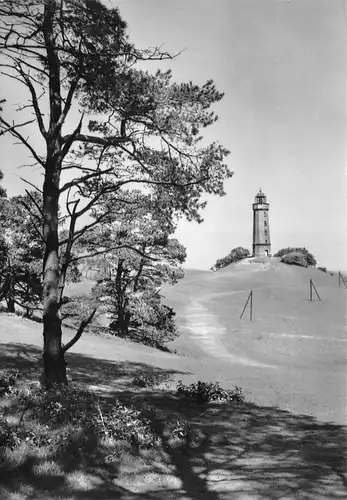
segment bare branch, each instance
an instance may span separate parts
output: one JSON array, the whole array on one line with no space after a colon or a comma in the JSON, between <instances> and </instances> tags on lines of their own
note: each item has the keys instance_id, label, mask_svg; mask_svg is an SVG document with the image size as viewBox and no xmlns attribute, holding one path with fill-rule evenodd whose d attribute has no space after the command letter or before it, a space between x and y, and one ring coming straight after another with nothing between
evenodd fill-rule
<instances>
[{"instance_id":1,"label":"bare branch","mask_svg":"<svg viewBox=\"0 0 347 500\"><path fill-rule=\"evenodd\" d=\"M19 139L23 145L24 145L29 149L33 156L36 160L39 163L43 166L45 166L45 164L43 160L39 157L35 150L22 135L17 131L16 127L10 126L10 124L2 118L0 116L0 123L4 124L9 130L11 134ZM30 123L32 122L27 122Z\"/></svg>"},{"instance_id":2,"label":"bare branch","mask_svg":"<svg viewBox=\"0 0 347 500\"><path fill-rule=\"evenodd\" d=\"M35 189L42 194L43 194L43 191L33 184L27 180L21 177L20 178L21 180L29 185Z\"/></svg>"},{"instance_id":3,"label":"bare branch","mask_svg":"<svg viewBox=\"0 0 347 500\"><path fill-rule=\"evenodd\" d=\"M62 346L62 352L64 353L70 349L80 338L81 337L84 330L93 319L95 314L97 310L98 309L94 308L90 315L84 319L82 321L78 329L76 334L67 344Z\"/></svg>"},{"instance_id":4,"label":"bare branch","mask_svg":"<svg viewBox=\"0 0 347 500\"><path fill-rule=\"evenodd\" d=\"M112 167L108 169L103 171L94 171L93 173L85 175L85 176L74 180L67 183L60 189L60 193L61 193L72 187L84 182L95 177L99 177L105 174L110 173L113 169Z\"/></svg>"},{"instance_id":5,"label":"bare branch","mask_svg":"<svg viewBox=\"0 0 347 500\"><path fill-rule=\"evenodd\" d=\"M0 130L0 136L4 135L5 133L12 132L17 128L25 126L34 122L36 120L30 120L20 124L15 124L11 126L4 121L5 120L0 119L0 122L2 122L6 124L7 128L3 130Z\"/></svg>"},{"instance_id":6,"label":"bare branch","mask_svg":"<svg viewBox=\"0 0 347 500\"><path fill-rule=\"evenodd\" d=\"M79 77L76 77L72 82L69 89L66 99L64 108L59 120L58 121L56 126L60 128L63 124L71 107L73 97L79 81Z\"/></svg>"},{"instance_id":7,"label":"bare branch","mask_svg":"<svg viewBox=\"0 0 347 500\"><path fill-rule=\"evenodd\" d=\"M64 158L67 154L68 153L71 146L76 139L76 138L80 133L84 116L84 114L82 114L81 118L76 128L73 133L69 135L67 140L66 140L61 152L61 157Z\"/></svg>"},{"instance_id":8,"label":"bare branch","mask_svg":"<svg viewBox=\"0 0 347 500\"><path fill-rule=\"evenodd\" d=\"M95 136L83 134L75 134L74 141L84 142L106 146L116 146L119 144L123 144L131 141L131 137L120 137L122 136L106 137L106 138ZM65 143L71 140L71 134L62 137L62 141Z\"/></svg>"},{"instance_id":9,"label":"bare branch","mask_svg":"<svg viewBox=\"0 0 347 500\"><path fill-rule=\"evenodd\" d=\"M46 243L44 236L37 226L33 219L33 215L29 206L22 200L21 201L22 205L25 207L29 214L31 219L31 224L32 222L33 226L40 238L43 243Z\"/></svg>"},{"instance_id":10,"label":"bare branch","mask_svg":"<svg viewBox=\"0 0 347 500\"><path fill-rule=\"evenodd\" d=\"M26 304L24 304L20 302L16 299L13 296L12 300L13 298L14 303L18 305L23 308L32 310L43 311L43 309L41 307L37 306L30 306Z\"/></svg>"},{"instance_id":11,"label":"bare branch","mask_svg":"<svg viewBox=\"0 0 347 500\"><path fill-rule=\"evenodd\" d=\"M44 220L45 218L44 213L42 208L39 205L35 199L30 192L31 191L26 190L26 192L29 197L34 204L41 215ZM43 219L39 218L40 222L42 222L42 220Z\"/></svg>"},{"instance_id":12,"label":"bare branch","mask_svg":"<svg viewBox=\"0 0 347 500\"><path fill-rule=\"evenodd\" d=\"M124 181L118 183L117 187L121 188L120 187L130 183L138 184L159 185L166 186L170 186L179 188L183 188L191 186L200 184L201 182L206 181L210 178L206 177L201 177L195 181L183 183L178 183L171 181L155 181L144 179L131 179Z\"/></svg>"},{"instance_id":13,"label":"bare branch","mask_svg":"<svg viewBox=\"0 0 347 500\"><path fill-rule=\"evenodd\" d=\"M19 72L22 76L27 86L28 87L32 97L32 105L34 109L39 129L42 135L46 140L47 136L47 132L45 128L42 116L43 116L40 109L38 102L38 97L37 97L35 89L30 79L25 73L22 69L20 65L18 63L18 70Z\"/></svg>"},{"instance_id":14,"label":"bare branch","mask_svg":"<svg viewBox=\"0 0 347 500\"><path fill-rule=\"evenodd\" d=\"M103 195L107 193L108 189L105 188L104 188L98 192L90 201L87 205L76 214L77 217L79 217L88 211ZM78 188L80 188L79 184L75 186ZM111 189L111 188L109 189L110 191Z\"/></svg>"},{"instance_id":15,"label":"bare branch","mask_svg":"<svg viewBox=\"0 0 347 500\"><path fill-rule=\"evenodd\" d=\"M72 258L70 262L76 262L87 258L91 258L100 255L104 255L113 251L123 249L128 249L133 251L137 253L141 256L145 258L153 261L157 261L158 259L152 257L131 246L132 245L119 245L114 247L113 247L94 252L93 253L80 256L75 256L77 257Z\"/></svg>"}]
</instances>

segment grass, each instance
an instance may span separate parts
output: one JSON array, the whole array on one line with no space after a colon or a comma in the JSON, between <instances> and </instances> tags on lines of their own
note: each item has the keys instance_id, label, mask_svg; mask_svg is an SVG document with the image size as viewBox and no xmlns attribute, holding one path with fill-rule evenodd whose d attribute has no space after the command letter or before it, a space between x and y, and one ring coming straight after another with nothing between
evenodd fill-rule
<instances>
[{"instance_id":1,"label":"grass","mask_svg":"<svg viewBox=\"0 0 347 500\"><path fill-rule=\"evenodd\" d=\"M234 383L241 386L252 400L259 404L275 404L285 409L299 413L307 413L327 421L331 420L343 423L347 421L345 398L346 394L347 334L345 321L346 309L346 289L338 287L338 277L323 273L317 269L308 269L282 264L276 259L267 259L264 263L244 262L232 265L215 273L190 273L176 286L163 288L162 293L167 296L168 304L176 309L182 334L172 345L189 356L208 357L219 370L228 363ZM253 292L253 320L249 321L249 310L239 319L251 289ZM321 303L317 300L309 301L309 279L314 282L322 298Z\"/></svg>"},{"instance_id":2,"label":"grass","mask_svg":"<svg viewBox=\"0 0 347 500\"><path fill-rule=\"evenodd\" d=\"M74 432L77 451L81 444L84 453L63 451L54 443L39 447L26 442L14 450L7 449L0 458L0 498L11 500L38 499L105 499L140 500L144 499L191 500L199 498L210 500L243 499L303 499L343 498L347 497L345 403L345 343L332 340L346 334L342 326L344 297L335 278L318 270L288 268L273 261L271 265L260 263L235 265L217 272L188 272L184 281L172 288L163 289L169 305L175 305L182 337L172 345L187 355L178 356L119 339L84 335L68 355L68 376L72 383L94 394L103 405L114 407L118 403L139 408L144 403L154 407L158 421L166 423L165 433L160 425L156 429L161 438L159 445L150 449L141 448L130 442L103 436L85 441L83 433ZM0 314L0 366L20 371L19 387L36 383L39 376L42 335L40 326L16 317ZM177 380L189 385L198 380L217 382L225 389L242 386L247 401L235 404L215 403L206 405L190 404L175 393ZM254 322L238 320L250 288L254 291ZM310 277L323 295L323 303L309 303L307 283ZM24 425L36 428L36 434L53 435L28 416ZM20 414L14 405L6 411L11 425L17 425ZM182 429L193 437L188 441L179 436ZM73 331L65 329L64 343L72 337ZM301 338L305 334L324 338L311 340ZM2 407L12 404L3 398ZM294 335L281 338L281 333Z\"/></svg>"},{"instance_id":3,"label":"grass","mask_svg":"<svg viewBox=\"0 0 347 500\"><path fill-rule=\"evenodd\" d=\"M112 385L100 393L105 403L112 405L120 399L126 404L140 405L144 402L155 407L159 418L177 427L177 422L187 422L194 431L195 438L188 447L164 436L161 445L153 449L139 449L124 441L86 439L84 433L74 432L74 448L58 449L57 442L40 447L25 443L12 451L8 449L2 454L0 469L1 484L0 497L5 499L20 500L28 498L47 499L82 499L117 498L125 500L150 499L192 499L201 498L219 500L230 498L259 498L342 498L346 495L345 459L347 431L341 426L320 422L306 415L295 415L275 407L265 407L246 402L235 404L188 405L186 400L177 397L173 391L156 387L144 389L125 389L121 383L117 391ZM18 355L23 346L3 345L0 365L12 367L18 358L20 372L26 374L26 385L38 376L38 365L29 360L39 355L38 349L26 345L27 360L21 359ZM74 364L79 367L79 383L90 381L93 367L95 380L101 372L112 373L116 366L109 361L75 354ZM17 423L18 413L10 407L7 411L8 416L13 411L12 425ZM48 433L36 423L36 435ZM129 364L128 370L136 373L137 367ZM28 428L34 424L28 417L25 424ZM112 453L112 460L105 460Z\"/></svg>"}]
</instances>

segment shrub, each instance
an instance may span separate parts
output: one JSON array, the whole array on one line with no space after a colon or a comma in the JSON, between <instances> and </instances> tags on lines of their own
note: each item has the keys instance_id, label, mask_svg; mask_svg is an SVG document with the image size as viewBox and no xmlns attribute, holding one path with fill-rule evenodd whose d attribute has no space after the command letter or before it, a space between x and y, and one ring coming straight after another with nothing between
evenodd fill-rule
<instances>
[{"instance_id":1,"label":"shrub","mask_svg":"<svg viewBox=\"0 0 347 500\"><path fill-rule=\"evenodd\" d=\"M0 370L0 396L4 395L9 394L12 392L18 377L18 371L9 370L7 369L2 369L4 370Z\"/></svg>"},{"instance_id":2,"label":"shrub","mask_svg":"<svg viewBox=\"0 0 347 500\"><path fill-rule=\"evenodd\" d=\"M18 434L17 429L13 426L4 418L0 416L0 448L5 448L13 449L20 444L21 440L20 436Z\"/></svg>"},{"instance_id":3,"label":"shrub","mask_svg":"<svg viewBox=\"0 0 347 500\"><path fill-rule=\"evenodd\" d=\"M238 247L231 250L229 254L223 258L216 261L215 265L211 267L211 270L216 271L229 265L234 262L247 258L250 254L249 250L242 247Z\"/></svg>"},{"instance_id":4,"label":"shrub","mask_svg":"<svg viewBox=\"0 0 347 500\"><path fill-rule=\"evenodd\" d=\"M197 403L202 404L209 402L240 402L244 401L244 396L241 388L236 386L235 389L224 389L220 387L218 383L197 381L197 383L193 383L187 386L183 384L181 380L177 383L177 395L182 395L194 399Z\"/></svg>"},{"instance_id":5,"label":"shrub","mask_svg":"<svg viewBox=\"0 0 347 500\"><path fill-rule=\"evenodd\" d=\"M318 267L319 270L325 273L327 273L327 268L325 267Z\"/></svg>"},{"instance_id":6,"label":"shrub","mask_svg":"<svg viewBox=\"0 0 347 500\"><path fill-rule=\"evenodd\" d=\"M304 255L306 259L307 264L308 265L304 267L311 266L316 266L316 261L313 255L310 253L308 251L305 247L288 247L280 250L273 256L276 257L283 257L288 254L297 253Z\"/></svg>"},{"instance_id":7,"label":"shrub","mask_svg":"<svg viewBox=\"0 0 347 500\"><path fill-rule=\"evenodd\" d=\"M133 384L139 387L152 387L158 385L169 378L164 374L154 374L142 373L135 376L132 381Z\"/></svg>"},{"instance_id":8,"label":"shrub","mask_svg":"<svg viewBox=\"0 0 347 500\"><path fill-rule=\"evenodd\" d=\"M289 265L295 265L303 267L308 267L306 256L300 253L293 252L283 256L281 259L281 263L282 262Z\"/></svg>"}]
</instances>

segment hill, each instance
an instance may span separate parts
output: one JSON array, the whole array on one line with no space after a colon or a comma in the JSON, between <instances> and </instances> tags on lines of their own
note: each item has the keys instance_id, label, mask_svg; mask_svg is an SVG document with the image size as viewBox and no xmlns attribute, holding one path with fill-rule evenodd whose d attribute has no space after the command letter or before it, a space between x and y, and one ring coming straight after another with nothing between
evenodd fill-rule
<instances>
[{"instance_id":1,"label":"hill","mask_svg":"<svg viewBox=\"0 0 347 500\"><path fill-rule=\"evenodd\" d=\"M181 337L171 345L186 355L175 355L123 340L85 333L67 356L69 379L91 389L113 406L120 400L137 405L144 402L153 406L160 418L180 425L188 421L191 427L202 434L202 441L187 449L178 449L164 441L159 449L139 451L119 442L106 445L114 450L112 463L100 463L100 444L90 442L87 455L56 452L55 448L24 445L6 453L0 463L0 497L9 500L24 500L30 497L40 500L92 498L118 498L122 500L161 499L176 500L202 498L217 500L256 498L292 498L307 499L342 498L346 496L345 454L347 429L337 423L345 424L346 365L345 290L338 288L336 278L317 270L288 267L273 259L262 262L243 261L217 272L188 270L184 279L174 287L162 287L167 302L176 307ZM42 325L7 314L0 314L0 366L18 369L22 377L30 381L39 379L42 342ZM179 378L186 383L199 380L220 382L222 387L242 386L247 402L236 404L190 405L176 396L173 390ZM169 375L171 382L156 387L141 389L134 385L134 376L145 373ZM254 317L251 323L246 313L241 321L240 315L251 289L254 293ZM323 301L308 301L308 279L314 280ZM64 329L64 343L70 339L74 332ZM69 289L71 293L79 293L83 287Z\"/></svg>"},{"instance_id":2,"label":"hill","mask_svg":"<svg viewBox=\"0 0 347 500\"><path fill-rule=\"evenodd\" d=\"M278 259L246 259L215 272L188 270L184 279L174 286L163 287L162 291L167 303L177 310L177 322L182 336L171 345L191 357L217 360L220 367L226 365L233 374L235 383L242 385L258 403L271 400L285 409L314 414L326 420L346 420L345 400L346 388L345 380L347 353L347 340L345 319L346 289L338 288L338 278L314 268L304 268L282 264ZM253 319L249 321L249 309L240 317L251 290L253 290ZM311 278L322 300L313 295L313 300L309 301L309 284Z\"/></svg>"}]
</instances>

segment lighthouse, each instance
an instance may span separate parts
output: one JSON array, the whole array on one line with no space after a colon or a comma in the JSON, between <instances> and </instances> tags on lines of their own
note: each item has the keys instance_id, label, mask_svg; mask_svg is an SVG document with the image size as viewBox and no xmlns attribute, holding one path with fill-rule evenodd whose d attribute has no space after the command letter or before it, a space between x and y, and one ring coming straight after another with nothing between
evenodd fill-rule
<instances>
[{"instance_id":1,"label":"lighthouse","mask_svg":"<svg viewBox=\"0 0 347 500\"><path fill-rule=\"evenodd\" d=\"M253 205L253 257L258 257L271 256L271 246L269 222L269 205L266 198L265 194L260 189L255 198Z\"/></svg>"}]
</instances>

